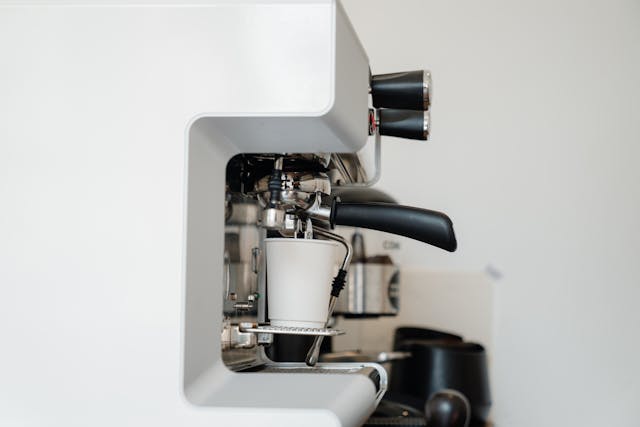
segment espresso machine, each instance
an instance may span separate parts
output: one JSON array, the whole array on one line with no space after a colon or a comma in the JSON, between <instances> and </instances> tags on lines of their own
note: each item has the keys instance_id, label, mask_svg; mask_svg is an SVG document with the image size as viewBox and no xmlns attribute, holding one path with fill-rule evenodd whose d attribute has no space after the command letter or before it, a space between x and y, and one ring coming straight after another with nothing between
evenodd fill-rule
<instances>
[{"instance_id":1,"label":"espresso machine","mask_svg":"<svg viewBox=\"0 0 640 427\"><path fill-rule=\"evenodd\" d=\"M366 159L366 149L351 153L340 149L304 151L279 150L237 153L228 160L225 170L225 190L223 200L225 211L221 325L221 361L237 380L259 382L262 387L277 387L282 382L301 378L305 379L305 390L316 390L315 381L334 379L334 392L363 383L373 387L372 399L364 410L370 410L380 401L387 387L387 373L379 364L367 362L318 362L324 338L339 335L342 331L330 327L333 314L397 314L396 294L388 292L397 282L397 269L388 257L367 260L363 252L362 235L356 234L351 242L335 232L336 225L381 231L412 238L451 252L456 250L456 240L450 218L439 212L379 200L367 189L379 174L381 136L391 136L416 140L427 140L429 135L429 113L431 105L431 75L423 70L378 75L371 73L368 68L356 79L367 83L356 96L363 100L361 111L352 112L363 119L352 124L372 147L369 152L374 159ZM305 337L308 345L302 361L281 361L269 356L268 350L278 339L280 348L287 345L286 336ZM382 292L368 292L369 299L364 298L364 275L381 278ZM255 402L255 388L242 390L244 399ZM283 128L269 131L274 134L289 131ZM244 123L234 123L234 129L244 127ZM227 391L224 400L231 398ZM346 295L341 294L347 284Z\"/></svg>"},{"instance_id":2,"label":"espresso machine","mask_svg":"<svg viewBox=\"0 0 640 427\"><path fill-rule=\"evenodd\" d=\"M167 1L72 2L49 0L27 5L8 1L0 9L0 38L6 63L0 81L3 148L13 190L5 195L7 226L0 244L8 261L2 265L2 283L9 283L0 300L4 346L0 392L0 425L185 425L360 426L374 410L387 389L387 374L379 364L366 362L318 362L324 338L343 333L330 324L332 312L341 313L360 304L342 289L362 261L350 241L334 232L337 225L404 235L451 252L457 247L450 219L440 212L370 200L354 201L339 198L342 190L358 191L374 183L380 173L380 147L387 137L427 140L432 78L425 70L379 74L371 64L339 0L266 0L177 2ZM301 362L277 362L268 357L268 349L282 336L303 336L310 341Z\"/></svg>"}]
</instances>

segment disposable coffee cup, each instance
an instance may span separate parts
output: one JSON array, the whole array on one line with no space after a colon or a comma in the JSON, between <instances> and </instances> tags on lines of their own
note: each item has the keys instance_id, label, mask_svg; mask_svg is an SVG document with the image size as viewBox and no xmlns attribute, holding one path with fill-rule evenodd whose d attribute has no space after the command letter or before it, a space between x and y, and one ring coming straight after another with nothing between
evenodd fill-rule
<instances>
[{"instance_id":1,"label":"disposable coffee cup","mask_svg":"<svg viewBox=\"0 0 640 427\"><path fill-rule=\"evenodd\" d=\"M266 250L268 313L271 325L276 326L310 328L324 328L327 319L332 280L335 274L335 266L336 254L339 250L339 244L332 241L309 239L279 238L270 238L265 240Z\"/></svg>"}]
</instances>

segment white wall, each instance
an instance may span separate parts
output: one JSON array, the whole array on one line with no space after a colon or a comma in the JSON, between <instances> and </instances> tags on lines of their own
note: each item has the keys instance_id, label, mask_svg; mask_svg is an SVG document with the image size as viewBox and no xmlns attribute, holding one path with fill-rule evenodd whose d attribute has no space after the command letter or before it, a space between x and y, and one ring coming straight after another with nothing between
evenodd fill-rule
<instances>
[{"instance_id":1,"label":"white wall","mask_svg":"<svg viewBox=\"0 0 640 427\"><path fill-rule=\"evenodd\" d=\"M380 185L404 203L441 210L452 215L459 240L459 251L452 255L406 240L398 258L405 266L452 272L492 270L502 276L494 285L493 416L498 426L637 426L640 397L640 307L640 166L640 117L640 3L636 1L504 1L344 0L344 5L369 54L374 74L425 67L433 71L435 87L432 142L424 144L387 140L383 153L383 175Z\"/></svg>"}]
</instances>

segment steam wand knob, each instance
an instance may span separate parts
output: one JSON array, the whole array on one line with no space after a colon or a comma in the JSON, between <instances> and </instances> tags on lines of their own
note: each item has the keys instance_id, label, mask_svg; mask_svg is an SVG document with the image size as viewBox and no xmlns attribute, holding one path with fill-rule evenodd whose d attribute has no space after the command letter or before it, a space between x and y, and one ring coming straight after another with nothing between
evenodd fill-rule
<instances>
[{"instance_id":1,"label":"steam wand knob","mask_svg":"<svg viewBox=\"0 0 640 427\"><path fill-rule=\"evenodd\" d=\"M428 110L431 103L432 84L430 72L425 70L414 70L416 71L400 72L387 74L373 75L370 81L370 89L374 108L392 108L406 110Z\"/></svg>"},{"instance_id":2,"label":"steam wand knob","mask_svg":"<svg viewBox=\"0 0 640 427\"><path fill-rule=\"evenodd\" d=\"M430 132L430 111L424 111L405 110L384 108L377 111L378 115L377 122L377 126L378 132L382 135L418 140L428 140Z\"/></svg>"}]
</instances>

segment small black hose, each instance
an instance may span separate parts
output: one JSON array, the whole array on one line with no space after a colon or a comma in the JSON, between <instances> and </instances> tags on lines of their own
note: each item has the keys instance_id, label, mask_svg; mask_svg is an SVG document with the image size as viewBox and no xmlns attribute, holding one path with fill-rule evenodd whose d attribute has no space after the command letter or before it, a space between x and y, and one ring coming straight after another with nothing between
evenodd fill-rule
<instances>
[{"instance_id":1,"label":"small black hose","mask_svg":"<svg viewBox=\"0 0 640 427\"><path fill-rule=\"evenodd\" d=\"M269 206L275 208L281 200L282 182L282 165L283 163L282 158L279 158L274 161L274 168L270 177L268 184L268 189L270 193Z\"/></svg>"},{"instance_id":2,"label":"small black hose","mask_svg":"<svg viewBox=\"0 0 640 427\"><path fill-rule=\"evenodd\" d=\"M347 271L343 269L340 269L337 274L333 280L332 285L331 295L337 298L339 297L340 293L345 286Z\"/></svg>"}]
</instances>

